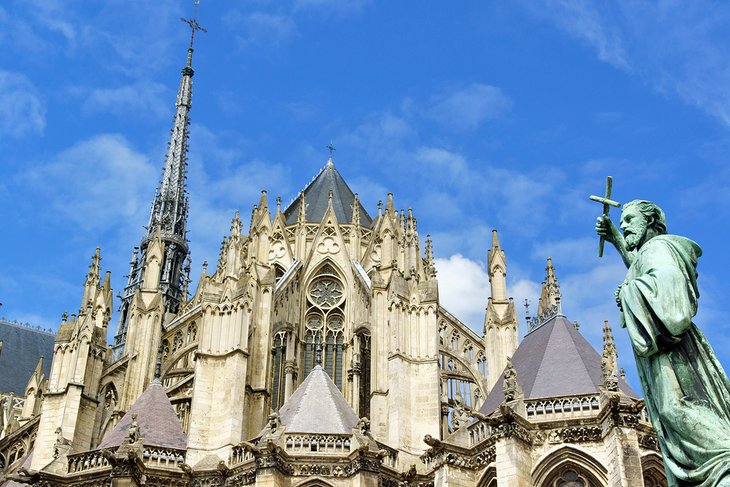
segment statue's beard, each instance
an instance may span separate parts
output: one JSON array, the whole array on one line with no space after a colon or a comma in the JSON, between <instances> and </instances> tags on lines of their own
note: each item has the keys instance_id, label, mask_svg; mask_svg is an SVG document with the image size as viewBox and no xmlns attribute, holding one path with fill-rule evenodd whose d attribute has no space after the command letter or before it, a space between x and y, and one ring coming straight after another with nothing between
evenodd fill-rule
<instances>
[{"instance_id":1,"label":"statue's beard","mask_svg":"<svg viewBox=\"0 0 730 487\"><path fill-rule=\"evenodd\" d=\"M625 233L625 241L627 249L631 251L637 249L644 237L646 233L647 227L645 222L641 222L640 224L638 223L632 228L628 229Z\"/></svg>"}]
</instances>

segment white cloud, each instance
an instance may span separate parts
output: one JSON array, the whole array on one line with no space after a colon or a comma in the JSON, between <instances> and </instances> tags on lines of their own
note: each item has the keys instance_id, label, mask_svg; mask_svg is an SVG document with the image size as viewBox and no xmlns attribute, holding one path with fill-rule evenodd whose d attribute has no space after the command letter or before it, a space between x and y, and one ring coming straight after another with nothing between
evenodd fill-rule
<instances>
[{"instance_id":1,"label":"white cloud","mask_svg":"<svg viewBox=\"0 0 730 487\"><path fill-rule=\"evenodd\" d=\"M475 129L485 120L498 118L508 112L512 104L510 99L497 87L478 83L474 83L464 88L432 97L430 101L430 106L427 112L427 116L446 127L457 129Z\"/></svg>"},{"instance_id":2,"label":"white cloud","mask_svg":"<svg viewBox=\"0 0 730 487\"><path fill-rule=\"evenodd\" d=\"M440 303L458 318L479 334L483 332L483 325L487 301L490 294L489 279L488 275L482 264L458 254L455 254L446 259L437 258L435 262L438 274Z\"/></svg>"},{"instance_id":3,"label":"white cloud","mask_svg":"<svg viewBox=\"0 0 730 487\"><path fill-rule=\"evenodd\" d=\"M0 70L0 132L12 137L19 137L32 133L39 134L43 132L46 123L45 118L46 109L40 98L37 90L31 81L23 74Z\"/></svg>"},{"instance_id":4,"label":"white cloud","mask_svg":"<svg viewBox=\"0 0 730 487\"><path fill-rule=\"evenodd\" d=\"M49 163L36 166L20 176L21 182L28 183L33 190L35 198L48 199L56 212L84 229L98 231L121 226L131 225L138 228L154 190L158 173L145 156L134 149L123 136L112 134L103 134L78 143L61 153Z\"/></svg>"},{"instance_id":5,"label":"white cloud","mask_svg":"<svg viewBox=\"0 0 730 487\"><path fill-rule=\"evenodd\" d=\"M164 85L156 82L141 81L135 83L115 88L95 88L85 95L84 108L89 111L106 111L118 116L124 114L138 118L142 116L149 116L160 118L170 114L170 109L173 99L166 100L164 96L168 90Z\"/></svg>"}]
</instances>

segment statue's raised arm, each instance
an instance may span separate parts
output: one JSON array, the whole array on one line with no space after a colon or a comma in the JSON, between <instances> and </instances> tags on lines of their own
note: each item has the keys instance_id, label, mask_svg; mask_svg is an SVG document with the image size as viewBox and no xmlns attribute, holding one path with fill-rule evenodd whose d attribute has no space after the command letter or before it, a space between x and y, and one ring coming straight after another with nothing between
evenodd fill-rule
<instances>
[{"instance_id":1,"label":"statue's raised arm","mask_svg":"<svg viewBox=\"0 0 730 487\"><path fill-rule=\"evenodd\" d=\"M696 243L684 237L668 234L664 212L654 202L635 200L623 206L620 224L623 236L607 216L600 217L596 225L597 233L615 246L628 268L627 274L616 295L622 316L621 323L629 333L645 398L645 405L657 434L665 466L669 486L730 487L730 384L722 367L705 336L692 321L696 313L699 296L697 284L697 263L702 251Z\"/></svg>"}]
</instances>

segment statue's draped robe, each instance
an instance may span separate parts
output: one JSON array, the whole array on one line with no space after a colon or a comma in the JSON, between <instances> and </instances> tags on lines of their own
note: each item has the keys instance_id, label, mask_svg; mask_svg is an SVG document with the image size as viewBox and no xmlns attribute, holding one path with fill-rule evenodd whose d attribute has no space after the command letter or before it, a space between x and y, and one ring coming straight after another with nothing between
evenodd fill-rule
<instances>
[{"instance_id":1,"label":"statue's draped robe","mask_svg":"<svg viewBox=\"0 0 730 487\"><path fill-rule=\"evenodd\" d=\"M622 325L628 329L635 354L640 379L644 390L646 407L658 435L670 486L698 485L704 487L730 484L730 385L722 367L705 337L691 320L697 309L698 294L696 265L702 249L687 238L663 234L651 239L640 248L629 270L620 294L622 309Z\"/></svg>"}]
</instances>

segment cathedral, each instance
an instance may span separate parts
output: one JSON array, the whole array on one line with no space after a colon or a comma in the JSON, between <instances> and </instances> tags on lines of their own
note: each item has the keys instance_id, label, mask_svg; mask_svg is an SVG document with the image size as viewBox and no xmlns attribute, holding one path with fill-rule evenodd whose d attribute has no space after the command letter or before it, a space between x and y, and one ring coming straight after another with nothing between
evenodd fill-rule
<instances>
[{"instance_id":1,"label":"cathedral","mask_svg":"<svg viewBox=\"0 0 730 487\"><path fill-rule=\"evenodd\" d=\"M549 257L537 316L528 319L527 335L519 340L516 308L506 289L506 255L495 230L486 245L491 294L483 297L486 309L482 333L476 333L441 305L432 244L419 230L413 209L398 209L392 193L369 212L339 172L332 157L286 208L263 191L248 220L235 213L216 262L203 263L199 282L191 282L187 222L190 201L185 187L193 72L191 40L177 95L175 118L159 186L153 197L147 230L133 251L128 278L119 302L114 303L109 272L103 273L101 249L94 252L85 278L78 313L64 315L53 340L50 370L41 363L22 383L27 384L21 393L0 392L0 486L72 486L441 487L452 486L509 487L657 487L666 485L661 455L641 398L624 380L608 323L604 323L604 345L600 355L564 315L555 267ZM113 305L120 311L112 343L107 342Z\"/></svg>"}]
</instances>

